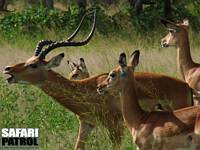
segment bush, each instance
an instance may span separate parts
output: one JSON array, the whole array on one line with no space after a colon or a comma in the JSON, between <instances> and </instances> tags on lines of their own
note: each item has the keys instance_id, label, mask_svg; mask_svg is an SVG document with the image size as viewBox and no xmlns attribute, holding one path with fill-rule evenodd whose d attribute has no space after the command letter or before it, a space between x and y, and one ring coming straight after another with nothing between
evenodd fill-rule
<instances>
[{"instance_id":1,"label":"bush","mask_svg":"<svg viewBox=\"0 0 200 150\"><path fill-rule=\"evenodd\" d=\"M43 35L47 35L52 32L59 36L60 34L63 38L63 33L71 33L78 25L80 20L84 13L84 10L80 9L76 4L72 4L67 11L63 11L54 9L52 10L42 7L34 7L26 8L19 12L15 12L11 13L0 20L0 33L1 37L9 39L16 39L16 37L31 37L31 39L40 39L36 37L46 37ZM163 7L164 7L163 1L159 0L157 4L152 6L144 7L143 13L136 17L133 8L127 5L123 6L120 11L112 16L107 15L102 7L96 7L97 13L97 22L96 29L98 33L105 36L112 35L123 37L129 37L137 34L142 36L146 36L146 33L156 33L160 32L160 28L161 26L159 20L164 17ZM190 19L191 25L195 32L199 30L200 24L200 6L198 0L194 0L193 2L181 1L180 3L174 2L172 6L172 20L181 20L186 18ZM92 17L90 15L84 22L81 31L82 34L85 34L91 27L91 21Z\"/></svg>"},{"instance_id":2,"label":"bush","mask_svg":"<svg viewBox=\"0 0 200 150\"><path fill-rule=\"evenodd\" d=\"M0 28L1 34L7 38L12 38L22 33L25 35L30 35L34 37L35 36L41 35L48 31L60 32L63 33L63 31L67 30L68 31L72 31L76 28L80 21L80 20L84 13L82 9L81 11L76 5L72 5L68 11L52 10L42 7L33 7L27 8L20 12L14 12L3 18L0 22ZM107 16L103 10L99 8L97 8L97 29L100 33L101 34L108 34L112 32L114 32L115 28L113 25L112 20L111 18ZM91 21L88 20L90 19L86 19L82 27L81 31L82 33L86 32L90 27L91 29ZM90 18L92 18L91 15Z\"/></svg>"},{"instance_id":3,"label":"bush","mask_svg":"<svg viewBox=\"0 0 200 150\"><path fill-rule=\"evenodd\" d=\"M146 32L151 32L152 30L156 30L160 29L158 28L160 23L159 22L160 18L165 18L164 13L164 1L158 0L156 5L148 6L144 7L143 11L144 12L137 16L136 15L132 7L128 8L131 15L132 24L133 24L135 29L133 30L138 31L143 33ZM172 21L182 20L186 18L187 18L190 20L191 24L193 30L197 31L199 30L200 22L200 6L199 2L194 0L193 2L188 1L174 2L173 1L172 8L172 14L170 17Z\"/></svg>"}]
</instances>

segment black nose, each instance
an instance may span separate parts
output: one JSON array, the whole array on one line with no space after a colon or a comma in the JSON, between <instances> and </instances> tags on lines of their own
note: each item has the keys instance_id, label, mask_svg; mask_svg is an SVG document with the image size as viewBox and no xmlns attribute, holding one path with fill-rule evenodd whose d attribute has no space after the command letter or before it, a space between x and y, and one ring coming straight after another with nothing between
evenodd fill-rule
<instances>
[{"instance_id":1,"label":"black nose","mask_svg":"<svg viewBox=\"0 0 200 150\"><path fill-rule=\"evenodd\" d=\"M6 68L5 66L5 71L10 71L11 69L11 67L7 66Z\"/></svg>"}]
</instances>

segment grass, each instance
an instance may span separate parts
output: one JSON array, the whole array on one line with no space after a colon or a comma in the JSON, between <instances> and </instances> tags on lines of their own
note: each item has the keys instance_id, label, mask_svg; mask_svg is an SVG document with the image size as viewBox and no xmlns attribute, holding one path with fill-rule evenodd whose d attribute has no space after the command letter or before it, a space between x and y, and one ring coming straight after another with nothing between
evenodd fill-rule
<instances>
[{"instance_id":1,"label":"grass","mask_svg":"<svg viewBox=\"0 0 200 150\"><path fill-rule=\"evenodd\" d=\"M58 104L51 98L40 90L30 85L9 85L5 82L4 75L0 73L0 128L7 127L35 127L40 128L40 142L41 150L72 150L75 143L78 131L79 122L75 115L70 112ZM69 68L67 65L66 59L77 60L82 56L85 60L91 75L109 71L117 65L119 53L123 51L130 55L134 49L141 49L141 55L140 64L137 71L156 72L165 74L181 78L176 66L176 48L160 48L159 42L160 36L154 37L156 42L149 44L146 40L141 38L125 40L117 37L107 38L96 35L93 39L90 44L84 47L67 48L63 48L56 50L50 54L47 59L55 55L60 52L65 52L66 56L61 66L56 69L56 70L66 77L69 72ZM13 64L26 59L33 55L34 50L35 41L25 40L25 38L20 41L12 43L1 41L3 46L0 49L0 67L1 73L5 65ZM107 149L112 150L111 144L108 138L107 131L103 127L99 127L93 131L89 138L86 149L93 150L102 150ZM131 137L128 131L126 131L121 150L134 150L134 146L132 146ZM192 55L195 61L200 62L200 57L198 46L195 46L195 40L192 40Z\"/></svg>"}]
</instances>

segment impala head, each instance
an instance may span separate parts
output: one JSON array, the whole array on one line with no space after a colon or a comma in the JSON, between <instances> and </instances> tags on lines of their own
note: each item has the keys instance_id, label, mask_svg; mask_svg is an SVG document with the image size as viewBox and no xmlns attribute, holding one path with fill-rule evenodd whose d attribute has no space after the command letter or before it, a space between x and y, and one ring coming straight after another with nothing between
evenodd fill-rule
<instances>
[{"instance_id":1,"label":"impala head","mask_svg":"<svg viewBox=\"0 0 200 150\"><path fill-rule=\"evenodd\" d=\"M82 23L86 15L83 17L78 27L72 35L65 41L52 41L46 40L40 41L37 45L34 56L33 56L25 61L17 64L5 67L4 71L2 71L6 74L10 75L11 76L7 79L8 83L26 83L39 84L47 79L50 71L53 68L58 67L61 63L61 62L64 57L64 53L58 54L60 55L55 56L48 60L45 59L46 55L53 50L60 47L69 46L82 46L88 44L91 39L93 35L95 30L96 18L96 11L94 11L94 19L93 23L92 28L88 36L82 41L74 42L76 41L71 41L75 36L79 30ZM91 13L92 12L88 13L91 14ZM46 48L43 47L46 46Z\"/></svg>"},{"instance_id":2,"label":"impala head","mask_svg":"<svg viewBox=\"0 0 200 150\"><path fill-rule=\"evenodd\" d=\"M164 47L172 46L177 44L178 43L182 42L182 39L187 36L188 36L188 33L189 21L185 19L182 23L176 23L178 24L162 19L161 18L161 22L166 28L169 32L165 37L161 39L161 46Z\"/></svg>"},{"instance_id":3,"label":"impala head","mask_svg":"<svg viewBox=\"0 0 200 150\"><path fill-rule=\"evenodd\" d=\"M133 74L136 66L137 66L139 62L139 58L140 54L139 50L137 50L133 52L129 61L127 65L126 57L125 53L121 53L119 57L119 66L111 71L108 76L107 79L98 85L98 90L97 88L98 93L102 94L104 91L111 90L118 90L123 87L124 84L128 84L129 78L133 78Z\"/></svg>"},{"instance_id":4,"label":"impala head","mask_svg":"<svg viewBox=\"0 0 200 150\"><path fill-rule=\"evenodd\" d=\"M31 83L35 84L40 83L45 80L48 76L48 73L51 69L59 66L61 62L64 57L64 53L63 53L51 58L51 59L47 61L37 56L34 56L23 62L10 66L5 67L4 72L4 73L9 75L11 76L7 79L8 83Z\"/></svg>"},{"instance_id":5,"label":"impala head","mask_svg":"<svg viewBox=\"0 0 200 150\"><path fill-rule=\"evenodd\" d=\"M69 60L67 62L70 67L71 71L69 75L69 79L73 79L75 80L87 78L89 77L88 69L87 68L85 62L83 58L80 58L78 63L75 63Z\"/></svg>"}]
</instances>

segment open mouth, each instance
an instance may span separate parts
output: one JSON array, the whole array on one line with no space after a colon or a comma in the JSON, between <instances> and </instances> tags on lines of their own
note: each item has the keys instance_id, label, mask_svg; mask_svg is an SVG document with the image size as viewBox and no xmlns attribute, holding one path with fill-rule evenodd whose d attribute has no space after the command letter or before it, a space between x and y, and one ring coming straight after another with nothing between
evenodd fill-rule
<instances>
[{"instance_id":1,"label":"open mouth","mask_svg":"<svg viewBox=\"0 0 200 150\"><path fill-rule=\"evenodd\" d=\"M164 43L165 44L161 44L162 47L169 47L169 45Z\"/></svg>"},{"instance_id":2,"label":"open mouth","mask_svg":"<svg viewBox=\"0 0 200 150\"><path fill-rule=\"evenodd\" d=\"M108 93L107 89L104 87L99 87L98 86L97 91L99 95L103 95Z\"/></svg>"},{"instance_id":3,"label":"open mouth","mask_svg":"<svg viewBox=\"0 0 200 150\"><path fill-rule=\"evenodd\" d=\"M8 77L6 79L8 83L14 83L15 82L15 78L14 75L6 71L3 71L4 74L8 75Z\"/></svg>"},{"instance_id":4,"label":"open mouth","mask_svg":"<svg viewBox=\"0 0 200 150\"><path fill-rule=\"evenodd\" d=\"M102 95L106 93L105 92L102 88L97 88L97 90L98 94Z\"/></svg>"}]
</instances>

